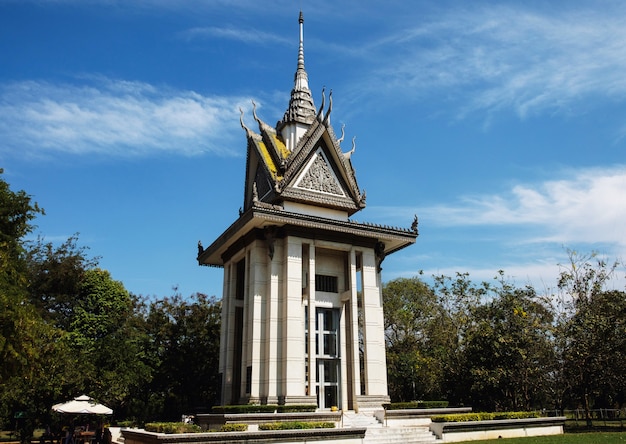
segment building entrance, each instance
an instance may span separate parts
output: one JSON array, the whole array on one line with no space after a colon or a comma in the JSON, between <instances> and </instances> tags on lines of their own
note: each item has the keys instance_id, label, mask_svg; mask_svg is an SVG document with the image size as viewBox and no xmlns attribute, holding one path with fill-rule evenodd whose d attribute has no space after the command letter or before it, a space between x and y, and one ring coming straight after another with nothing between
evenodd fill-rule
<instances>
[{"instance_id":1,"label":"building entrance","mask_svg":"<svg viewBox=\"0 0 626 444\"><path fill-rule=\"evenodd\" d=\"M316 344L316 385L317 401L319 409L329 409L333 407L341 408L340 379L339 332L339 309L323 308L317 308L315 324L316 328L315 336Z\"/></svg>"}]
</instances>

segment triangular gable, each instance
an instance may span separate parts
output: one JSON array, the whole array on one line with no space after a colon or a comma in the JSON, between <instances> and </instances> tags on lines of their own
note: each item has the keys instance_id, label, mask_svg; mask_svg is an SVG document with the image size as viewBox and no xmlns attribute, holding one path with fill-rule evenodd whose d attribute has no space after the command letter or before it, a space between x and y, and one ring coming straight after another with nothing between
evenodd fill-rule
<instances>
[{"instance_id":1,"label":"triangular gable","mask_svg":"<svg viewBox=\"0 0 626 444\"><path fill-rule=\"evenodd\" d=\"M330 165L328 160L321 147L311 156L311 157L299 177L296 179L294 187L300 189L325 194L333 195L343 197L348 196L333 169Z\"/></svg>"},{"instance_id":2,"label":"triangular gable","mask_svg":"<svg viewBox=\"0 0 626 444\"><path fill-rule=\"evenodd\" d=\"M293 151L288 150L284 142L274 129L260 120L254 112L254 117L259 125L260 134L253 132L241 122L247 133L248 145L245 194L243 210L248 210L256 201L274 205L282 205L287 201L345 211L350 215L365 207L365 197L358 188L354 171L349 157L351 153L344 154L326 115L323 119L320 113L299 141Z\"/></svg>"},{"instance_id":3,"label":"triangular gable","mask_svg":"<svg viewBox=\"0 0 626 444\"><path fill-rule=\"evenodd\" d=\"M282 199L289 200L321 206L346 210L351 214L365 207L364 197L359 190L351 163L343 152L331 126L326 119L316 119L299 141L296 147L287 160L283 178L277 185L276 192ZM307 173L312 175L306 183Z\"/></svg>"}]
</instances>

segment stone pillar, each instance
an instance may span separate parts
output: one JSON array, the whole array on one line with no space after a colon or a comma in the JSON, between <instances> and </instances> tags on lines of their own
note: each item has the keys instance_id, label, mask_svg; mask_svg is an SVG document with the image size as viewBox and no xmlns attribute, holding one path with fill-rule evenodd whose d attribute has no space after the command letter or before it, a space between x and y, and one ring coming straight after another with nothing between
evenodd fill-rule
<instances>
[{"instance_id":1,"label":"stone pillar","mask_svg":"<svg viewBox=\"0 0 626 444\"><path fill-rule=\"evenodd\" d=\"M279 372L279 363L282 350L280 348L280 320L279 302L282 296L282 274L284 259L284 250L282 240L276 240L274 244L274 250L273 257L269 259L267 270L269 278L267 289L268 297L266 303L266 329L268 334L265 339L265 343L267 367L267 374L264 376L267 383L267 392L265 402L268 404L278 404L278 383L277 379Z\"/></svg>"},{"instance_id":2,"label":"stone pillar","mask_svg":"<svg viewBox=\"0 0 626 444\"><path fill-rule=\"evenodd\" d=\"M232 263L228 262L224 267L223 287L222 296L221 319L220 344L219 371L221 375L221 405L229 403L230 399L231 388L229 374L229 362L232 366L232 345L228 354L230 336L227 330L231 324L234 311L231 312L231 304L230 284Z\"/></svg>"},{"instance_id":3,"label":"stone pillar","mask_svg":"<svg viewBox=\"0 0 626 444\"><path fill-rule=\"evenodd\" d=\"M315 288L315 249L313 245L309 243L308 248L308 261L307 274L302 278L308 281L302 285L307 285L306 289L308 300L308 330L309 334L308 341L308 385L306 393L311 399L308 403L315 404L316 402L315 384L316 372L316 357L315 352L316 348L315 337L315 329L316 307L314 288Z\"/></svg>"},{"instance_id":4,"label":"stone pillar","mask_svg":"<svg viewBox=\"0 0 626 444\"><path fill-rule=\"evenodd\" d=\"M245 357L242 367L242 382L245 395L244 400L255 405L261 402L261 372L264 359L264 347L263 338L265 327L265 313L267 282L266 267L267 249L262 241L255 241L249 251L248 258L249 266L248 271L249 290L245 302L245 319L243 352Z\"/></svg>"},{"instance_id":5,"label":"stone pillar","mask_svg":"<svg viewBox=\"0 0 626 444\"><path fill-rule=\"evenodd\" d=\"M359 409L381 409L383 403L389 402L387 386L387 381L384 333L384 322L382 300L382 290L380 286L375 255L373 250L365 250L362 257L363 262L362 266L363 284L362 294L364 323L363 324L364 346L365 385L366 393L358 397Z\"/></svg>"},{"instance_id":6,"label":"stone pillar","mask_svg":"<svg viewBox=\"0 0 626 444\"><path fill-rule=\"evenodd\" d=\"M285 240L286 245L285 284L285 293L282 298L284 302L283 313L283 328L282 332L283 346L283 403L288 404L301 404L309 401L305 393L305 358L304 335L304 307L302 297L302 239L287 236Z\"/></svg>"},{"instance_id":7,"label":"stone pillar","mask_svg":"<svg viewBox=\"0 0 626 444\"><path fill-rule=\"evenodd\" d=\"M358 281L356 268L357 262L355 249L353 247L349 254L349 269L350 277L349 300L345 303L350 305L350 323L348 327L350 331L351 342L348 348L348 355L345 357L351 361L351 373L349 376L350 389L352 397L348 405L352 405L354 410L358 410L358 405L357 398L360 393L360 368L359 345L358 310Z\"/></svg>"}]
</instances>

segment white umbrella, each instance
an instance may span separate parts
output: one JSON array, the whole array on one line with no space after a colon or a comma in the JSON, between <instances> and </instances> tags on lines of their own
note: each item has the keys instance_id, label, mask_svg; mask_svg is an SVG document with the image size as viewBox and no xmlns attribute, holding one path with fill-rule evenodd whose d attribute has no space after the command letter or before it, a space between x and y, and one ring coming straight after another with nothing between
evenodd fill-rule
<instances>
[{"instance_id":1,"label":"white umbrella","mask_svg":"<svg viewBox=\"0 0 626 444\"><path fill-rule=\"evenodd\" d=\"M96 403L93 399L86 395L82 395L70 401L53 405L52 410L60 413L75 414L94 414L111 415L113 410L101 404Z\"/></svg>"}]
</instances>

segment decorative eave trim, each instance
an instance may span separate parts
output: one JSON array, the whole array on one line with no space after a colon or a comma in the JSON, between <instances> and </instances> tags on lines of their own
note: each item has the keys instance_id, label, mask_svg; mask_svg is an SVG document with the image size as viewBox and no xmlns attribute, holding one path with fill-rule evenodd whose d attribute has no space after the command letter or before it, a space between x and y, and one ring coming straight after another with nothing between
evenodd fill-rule
<instances>
[{"instance_id":1,"label":"decorative eave trim","mask_svg":"<svg viewBox=\"0 0 626 444\"><path fill-rule=\"evenodd\" d=\"M234 244L244 238L247 234L255 229L270 225L295 227L315 233L335 233L365 239L369 239L373 242L383 243L384 255L388 255L400 250L414 243L418 235L416 228L400 228L368 223L361 223L348 220L344 221L286 211L281 207L260 202L255 202L251 208L246 211L207 248L200 251L197 257L199 264L219 267L223 266L223 254Z\"/></svg>"},{"instance_id":2,"label":"decorative eave trim","mask_svg":"<svg viewBox=\"0 0 626 444\"><path fill-rule=\"evenodd\" d=\"M288 152L284 143L279 137L276 130L259 118L256 113L256 104L253 100L253 116L259 127L260 135L265 145L273 163L278 172L281 177L285 167L286 158L291 154Z\"/></svg>"},{"instance_id":3,"label":"decorative eave trim","mask_svg":"<svg viewBox=\"0 0 626 444\"><path fill-rule=\"evenodd\" d=\"M361 209L361 208L356 205L354 201L350 198L328 194L324 194L299 188L289 187L282 191L281 196L283 199L309 204L318 204L324 207L329 207L337 209L348 210L350 215Z\"/></svg>"}]
</instances>

